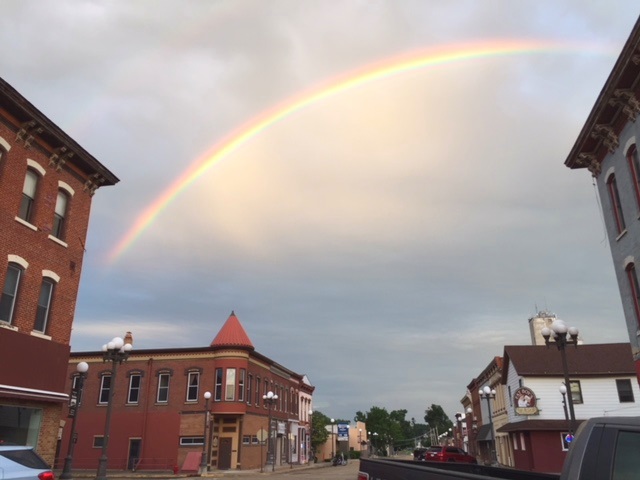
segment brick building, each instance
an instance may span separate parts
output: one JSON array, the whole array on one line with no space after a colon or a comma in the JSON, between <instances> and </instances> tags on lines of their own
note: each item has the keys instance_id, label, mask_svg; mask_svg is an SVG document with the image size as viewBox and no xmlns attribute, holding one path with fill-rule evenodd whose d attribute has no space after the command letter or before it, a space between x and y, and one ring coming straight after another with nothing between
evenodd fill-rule
<instances>
[{"instance_id":1,"label":"brick building","mask_svg":"<svg viewBox=\"0 0 640 480\"><path fill-rule=\"evenodd\" d=\"M92 198L98 187L117 183L118 179L99 162L1 78L0 80L0 285L2 289L0 299L0 396L0 441L33 445L46 460L52 463L55 455L63 403L67 401L65 383L70 347L70 338L82 266Z\"/></svg>"},{"instance_id":2,"label":"brick building","mask_svg":"<svg viewBox=\"0 0 640 480\"><path fill-rule=\"evenodd\" d=\"M69 390L79 362L83 361L89 364L76 424L78 439L74 454L74 467L79 468L96 468L101 452L110 387L114 385L108 457L108 469L170 470L175 466L182 468L186 459L197 457L195 464L200 465L201 453L206 447L206 462L210 469L255 469L263 466L267 458L267 445L260 443L261 431L269 432L269 413L272 417L271 429L276 465L306 461L308 441L308 413L312 408L312 395L314 388L303 375L294 372L257 352L233 311L209 346L202 347L138 350L134 347L126 362L117 367L115 382L111 382L111 363L103 363L102 352L72 352L67 374ZM262 397L271 391L279 396L271 410ZM60 456L64 458L70 432L65 428ZM211 392L207 429L205 393Z\"/></svg>"}]
</instances>

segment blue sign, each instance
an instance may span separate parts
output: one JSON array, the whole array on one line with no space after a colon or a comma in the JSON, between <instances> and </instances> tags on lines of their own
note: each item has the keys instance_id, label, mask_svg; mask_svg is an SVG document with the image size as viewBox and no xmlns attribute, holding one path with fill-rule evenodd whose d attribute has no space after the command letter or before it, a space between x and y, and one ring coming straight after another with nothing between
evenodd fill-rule
<instances>
[{"instance_id":1,"label":"blue sign","mask_svg":"<svg viewBox=\"0 0 640 480\"><path fill-rule=\"evenodd\" d=\"M347 424L338 424L337 427L337 440L340 441L347 441L348 443L349 437L349 425Z\"/></svg>"}]
</instances>

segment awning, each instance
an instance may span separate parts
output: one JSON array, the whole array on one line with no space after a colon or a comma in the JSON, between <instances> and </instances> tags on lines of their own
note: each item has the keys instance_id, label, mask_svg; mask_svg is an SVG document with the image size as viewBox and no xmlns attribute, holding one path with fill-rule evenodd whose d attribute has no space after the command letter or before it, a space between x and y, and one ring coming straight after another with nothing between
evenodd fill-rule
<instances>
[{"instance_id":1,"label":"awning","mask_svg":"<svg viewBox=\"0 0 640 480\"><path fill-rule=\"evenodd\" d=\"M67 402L69 399L69 395L65 393L34 389L0 384L0 396L6 398L10 397L19 399L52 402Z\"/></svg>"},{"instance_id":2,"label":"awning","mask_svg":"<svg viewBox=\"0 0 640 480\"><path fill-rule=\"evenodd\" d=\"M569 422L566 420L537 420L525 420L518 422L512 422L504 425L497 429L498 432L506 433L507 432L532 431L566 431L569 427ZM575 423L576 428L585 420L576 420Z\"/></svg>"},{"instance_id":3,"label":"awning","mask_svg":"<svg viewBox=\"0 0 640 480\"><path fill-rule=\"evenodd\" d=\"M491 435L492 425L490 424L485 424L480 426L477 433L476 437L476 441L490 441L492 440Z\"/></svg>"}]
</instances>

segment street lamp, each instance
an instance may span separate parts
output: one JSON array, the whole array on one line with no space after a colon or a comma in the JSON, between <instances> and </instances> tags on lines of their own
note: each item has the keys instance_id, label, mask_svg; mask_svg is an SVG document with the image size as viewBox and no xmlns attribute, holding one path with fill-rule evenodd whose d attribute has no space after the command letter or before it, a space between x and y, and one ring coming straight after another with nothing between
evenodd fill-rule
<instances>
[{"instance_id":1,"label":"street lamp","mask_svg":"<svg viewBox=\"0 0 640 480\"><path fill-rule=\"evenodd\" d=\"M330 419L331 423L331 437L332 441L331 448L331 457L333 460L334 456L335 441L334 436L334 425L335 419L333 418Z\"/></svg>"},{"instance_id":2,"label":"street lamp","mask_svg":"<svg viewBox=\"0 0 640 480\"><path fill-rule=\"evenodd\" d=\"M77 441L76 426L76 420L79 410L84 382L89 367L86 362L79 362L76 367L77 373L75 385L72 386L72 391L69 403L69 412L68 416L72 419L71 424L71 428L67 455L65 459L63 470L60 476L60 479L72 479L73 477L71 472L75 445Z\"/></svg>"},{"instance_id":3,"label":"street lamp","mask_svg":"<svg viewBox=\"0 0 640 480\"><path fill-rule=\"evenodd\" d=\"M209 421L209 404L212 394L208 391L204 392L205 404L203 438L203 446L200 467L200 475L204 474L208 470L207 453L207 433Z\"/></svg>"},{"instance_id":4,"label":"street lamp","mask_svg":"<svg viewBox=\"0 0 640 480\"><path fill-rule=\"evenodd\" d=\"M112 403L116 382L117 366L127 360L132 349L131 337L127 335L128 339L127 344L121 337L115 337L109 342L102 346L103 358L103 362L111 362L112 366L110 380L103 440L101 456L99 460L98 465L96 480L106 480L107 464L107 456L109 441L111 416L112 410Z\"/></svg>"},{"instance_id":5,"label":"street lamp","mask_svg":"<svg viewBox=\"0 0 640 480\"><path fill-rule=\"evenodd\" d=\"M362 450L362 429L359 429L358 437L359 449L361 452Z\"/></svg>"},{"instance_id":6,"label":"street lamp","mask_svg":"<svg viewBox=\"0 0 640 480\"><path fill-rule=\"evenodd\" d=\"M497 459L495 445L495 439L493 426L491 406L491 399L495 399L496 394L496 390L492 389L488 386L483 387L485 388L479 390L479 394L481 398L485 398L487 402L488 413L489 417L489 422L491 434L491 459L492 463L497 463Z\"/></svg>"},{"instance_id":7,"label":"street lamp","mask_svg":"<svg viewBox=\"0 0 640 480\"><path fill-rule=\"evenodd\" d=\"M312 435L313 431L313 410L309 410L308 415L309 413L309 419L308 423L309 431L308 452L308 463L312 462L314 456L313 447L312 441L313 441Z\"/></svg>"},{"instance_id":8,"label":"street lamp","mask_svg":"<svg viewBox=\"0 0 640 480\"><path fill-rule=\"evenodd\" d=\"M272 391L268 391L267 394L263 395L263 400L267 403L268 407L268 413L269 425L268 429L269 433L268 454L268 461L271 461L272 465L272 471L275 471L275 457L274 446L272 440L272 406L276 403L278 399L278 395L273 393Z\"/></svg>"},{"instance_id":9,"label":"street lamp","mask_svg":"<svg viewBox=\"0 0 640 480\"><path fill-rule=\"evenodd\" d=\"M573 436L575 429L575 415L570 383L566 352L566 345L574 345L577 349L579 330L575 327L567 327L563 320L556 319L551 323L551 328L545 327L540 331L545 340L547 347L554 342L561 354L562 364L565 383L565 388L569 390L567 397L570 415L569 428L569 434Z\"/></svg>"},{"instance_id":10,"label":"street lamp","mask_svg":"<svg viewBox=\"0 0 640 480\"><path fill-rule=\"evenodd\" d=\"M462 431L462 419L465 415L463 413L457 412L455 415L457 426L456 424L457 429L457 433L456 437L457 439L456 443L457 443L456 447L462 448L463 444Z\"/></svg>"}]
</instances>

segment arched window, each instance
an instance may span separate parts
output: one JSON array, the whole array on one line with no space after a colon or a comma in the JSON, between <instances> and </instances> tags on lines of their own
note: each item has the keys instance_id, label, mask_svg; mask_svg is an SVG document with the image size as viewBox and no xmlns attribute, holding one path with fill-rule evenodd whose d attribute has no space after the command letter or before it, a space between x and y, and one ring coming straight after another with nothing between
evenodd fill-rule
<instances>
[{"instance_id":1,"label":"arched window","mask_svg":"<svg viewBox=\"0 0 640 480\"><path fill-rule=\"evenodd\" d=\"M38 302L34 330L44 334L46 333L50 317L51 303L54 291L55 284L59 281L59 277L52 272L47 271L43 271L43 276Z\"/></svg>"},{"instance_id":2,"label":"arched window","mask_svg":"<svg viewBox=\"0 0 640 480\"><path fill-rule=\"evenodd\" d=\"M637 203L639 212L640 210L640 160L637 148L634 143L627 151L627 158L630 172L630 176L632 180Z\"/></svg>"},{"instance_id":3,"label":"arched window","mask_svg":"<svg viewBox=\"0 0 640 480\"><path fill-rule=\"evenodd\" d=\"M18 217L27 222L32 223L34 208L33 208L35 200L39 176L34 170L28 169L24 179L23 191Z\"/></svg>"},{"instance_id":4,"label":"arched window","mask_svg":"<svg viewBox=\"0 0 640 480\"><path fill-rule=\"evenodd\" d=\"M63 191L59 189L56 201L52 231L52 235L60 239L63 239L65 220L67 210L68 200L68 195Z\"/></svg>"},{"instance_id":5,"label":"arched window","mask_svg":"<svg viewBox=\"0 0 640 480\"><path fill-rule=\"evenodd\" d=\"M0 320L11 324L13 319L18 289L20 281L22 276L23 270L22 266L16 263L9 263L5 280L4 286L0 300Z\"/></svg>"},{"instance_id":6,"label":"arched window","mask_svg":"<svg viewBox=\"0 0 640 480\"><path fill-rule=\"evenodd\" d=\"M635 268L635 262L628 262L625 267L631 292L632 300L637 324L640 329L640 284L638 280L637 272Z\"/></svg>"},{"instance_id":7,"label":"arched window","mask_svg":"<svg viewBox=\"0 0 640 480\"><path fill-rule=\"evenodd\" d=\"M623 212L618 189L615 174L611 173L607 178L607 181L606 181L612 207L612 213L615 221L617 233L619 235L625 231L626 227L624 219Z\"/></svg>"}]
</instances>

